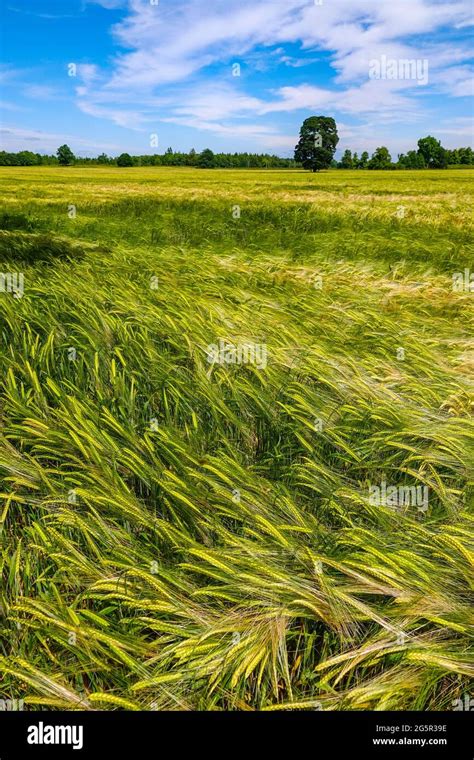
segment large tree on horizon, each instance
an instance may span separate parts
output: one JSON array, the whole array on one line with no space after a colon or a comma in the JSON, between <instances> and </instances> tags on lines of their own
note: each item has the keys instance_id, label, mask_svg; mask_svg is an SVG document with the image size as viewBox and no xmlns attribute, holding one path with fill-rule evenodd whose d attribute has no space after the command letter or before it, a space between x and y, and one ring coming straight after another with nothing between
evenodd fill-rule
<instances>
[{"instance_id":1,"label":"large tree on horizon","mask_svg":"<svg viewBox=\"0 0 474 760\"><path fill-rule=\"evenodd\" d=\"M295 152L294 157L296 161L302 164L305 169L315 172L330 167L339 140L336 123L333 118L324 116L314 116L308 118L304 121L300 130L300 135L298 143L295 147Z\"/></svg>"},{"instance_id":2,"label":"large tree on horizon","mask_svg":"<svg viewBox=\"0 0 474 760\"><path fill-rule=\"evenodd\" d=\"M68 145L64 144L57 149L57 153L58 163L63 166L66 166L74 163L75 157L72 151Z\"/></svg>"},{"instance_id":3,"label":"large tree on horizon","mask_svg":"<svg viewBox=\"0 0 474 760\"><path fill-rule=\"evenodd\" d=\"M441 142L431 135L418 140L418 154L423 156L425 163L428 168L446 168L448 162L446 150L442 147Z\"/></svg>"}]
</instances>

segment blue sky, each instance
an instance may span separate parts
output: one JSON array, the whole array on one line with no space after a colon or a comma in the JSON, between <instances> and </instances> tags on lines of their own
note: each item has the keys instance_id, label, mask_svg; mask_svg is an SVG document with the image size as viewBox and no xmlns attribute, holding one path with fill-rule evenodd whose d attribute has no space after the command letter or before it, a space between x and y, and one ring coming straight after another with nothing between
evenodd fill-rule
<instances>
[{"instance_id":1,"label":"blue sky","mask_svg":"<svg viewBox=\"0 0 474 760\"><path fill-rule=\"evenodd\" d=\"M472 145L473 87L472 50L473 0L33 0L1 0L1 149L52 152L66 141L77 155L164 152L168 146L185 151L210 147L215 151L251 151L291 155L302 121L310 115L331 115L336 119L340 136L339 153L346 148L372 151L379 145L387 145L393 156L415 147L418 137L432 133L447 147Z\"/></svg>"}]
</instances>

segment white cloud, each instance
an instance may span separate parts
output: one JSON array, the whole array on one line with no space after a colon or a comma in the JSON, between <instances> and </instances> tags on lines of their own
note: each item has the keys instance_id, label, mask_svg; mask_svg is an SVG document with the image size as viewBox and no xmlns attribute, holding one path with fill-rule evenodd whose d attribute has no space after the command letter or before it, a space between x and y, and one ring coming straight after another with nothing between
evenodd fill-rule
<instances>
[{"instance_id":1,"label":"white cloud","mask_svg":"<svg viewBox=\"0 0 474 760\"><path fill-rule=\"evenodd\" d=\"M150 122L165 121L213 132L217 135L232 134L270 140L290 140L257 121L272 114L321 109L370 120L373 116L377 124L420 120L425 112L424 96L442 91L453 97L469 95L471 76L467 68L470 51L467 43L447 44L436 32L443 28L460 29L472 22L471 0L400 0L391 4L378 0L326 0L320 7L309 0L195 0L181 0L153 5L147 0L128 0L128 14L112 28L115 38L125 51L115 57L112 74L96 69L84 76L78 92L78 105L85 113L110 120L123 127L142 129ZM258 98L244 89L250 84L243 76L239 82L229 83L230 61L255 62L256 71L262 47L268 51L267 59L297 68L324 52L335 72L331 86L319 87L312 81L271 91L261 91ZM369 80L369 62L382 56L398 59L427 59L429 64L429 83L424 88L409 80ZM295 56L287 55L283 44L299 44L303 54ZM212 74L214 83L211 87L205 69L219 64L223 67ZM118 0L90 0L106 7L118 7Z\"/></svg>"},{"instance_id":2,"label":"white cloud","mask_svg":"<svg viewBox=\"0 0 474 760\"><path fill-rule=\"evenodd\" d=\"M0 100L0 113L5 110L14 111L24 111L25 109L12 102L4 100Z\"/></svg>"},{"instance_id":3,"label":"white cloud","mask_svg":"<svg viewBox=\"0 0 474 760\"><path fill-rule=\"evenodd\" d=\"M468 66L452 66L441 71L437 74L436 85L444 92L459 97L474 96L474 72L472 68Z\"/></svg>"},{"instance_id":4,"label":"white cloud","mask_svg":"<svg viewBox=\"0 0 474 760\"><path fill-rule=\"evenodd\" d=\"M32 99L44 100L48 100L57 99L58 94L56 89L48 85L39 85L33 84L25 87L22 92L25 97Z\"/></svg>"},{"instance_id":5,"label":"white cloud","mask_svg":"<svg viewBox=\"0 0 474 760\"><path fill-rule=\"evenodd\" d=\"M6 64L0 64L0 83L3 84L12 83L24 74L24 71L20 69L16 69Z\"/></svg>"},{"instance_id":6,"label":"white cloud","mask_svg":"<svg viewBox=\"0 0 474 760\"><path fill-rule=\"evenodd\" d=\"M127 3L126 0L85 0L89 4L96 4L110 10L120 8L126 6Z\"/></svg>"},{"instance_id":7,"label":"white cloud","mask_svg":"<svg viewBox=\"0 0 474 760\"><path fill-rule=\"evenodd\" d=\"M90 83L97 79L99 75L99 69L96 65L92 64L76 64L76 71L77 75L85 84Z\"/></svg>"},{"instance_id":8,"label":"white cloud","mask_svg":"<svg viewBox=\"0 0 474 760\"><path fill-rule=\"evenodd\" d=\"M91 152L96 155L97 150L101 150L116 151L119 147L115 144L107 143L98 143L94 138L86 139L74 135L59 133L49 133L41 130L21 128L16 126L8 125L4 125L0 130L0 142L2 150L15 151L28 149L34 152L45 152L54 153L59 146L65 142L68 143L74 152Z\"/></svg>"},{"instance_id":9,"label":"white cloud","mask_svg":"<svg viewBox=\"0 0 474 760\"><path fill-rule=\"evenodd\" d=\"M473 124L471 117L458 117L450 120L447 124L444 121L438 125L437 132L440 135L446 136L454 138L448 144L448 140L446 140L447 146L451 148L458 147L461 141L465 144L472 142Z\"/></svg>"},{"instance_id":10,"label":"white cloud","mask_svg":"<svg viewBox=\"0 0 474 760\"><path fill-rule=\"evenodd\" d=\"M105 119L113 122L118 126L133 130L142 130L146 122L146 118L141 112L109 107L102 107L86 101L79 100L79 105L82 111L87 114L100 119Z\"/></svg>"}]
</instances>

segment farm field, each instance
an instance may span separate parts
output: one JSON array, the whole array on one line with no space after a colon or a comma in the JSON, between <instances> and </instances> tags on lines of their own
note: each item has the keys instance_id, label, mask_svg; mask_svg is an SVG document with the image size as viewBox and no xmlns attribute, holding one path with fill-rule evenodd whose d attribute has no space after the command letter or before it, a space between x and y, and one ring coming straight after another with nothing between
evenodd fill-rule
<instances>
[{"instance_id":1,"label":"farm field","mask_svg":"<svg viewBox=\"0 0 474 760\"><path fill-rule=\"evenodd\" d=\"M238 170L0 167L0 517L1 543L0 632L0 699L24 700L25 709L236 710L450 710L471 691L474 673L472 600L474 475L473 203L474 171L331 171L319 174L285 170Z\"/></svg>"}]
</instances>

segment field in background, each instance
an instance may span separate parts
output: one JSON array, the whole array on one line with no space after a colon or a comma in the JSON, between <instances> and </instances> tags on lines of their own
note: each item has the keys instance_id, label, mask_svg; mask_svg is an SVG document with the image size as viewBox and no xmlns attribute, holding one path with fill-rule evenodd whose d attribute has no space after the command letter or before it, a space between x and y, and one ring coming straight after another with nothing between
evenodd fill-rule
<instances>
[{"instance_id":1,"label":"field in background","mask_svg":"<svg viewBox=\"0 0 474 760\"><path fill-rule=\"evenodd\" d=\"M24 700L25 708L104 709L451 709L472 690L473 406L473 298L469 278L474 271L472 220L474 171L336 172L164 169L0 168L0 476L1 480L0 699ZM225 363L214 347L236 349L239 362Z\"/></svg>"}]
</instances>

